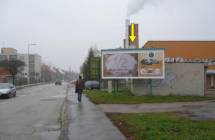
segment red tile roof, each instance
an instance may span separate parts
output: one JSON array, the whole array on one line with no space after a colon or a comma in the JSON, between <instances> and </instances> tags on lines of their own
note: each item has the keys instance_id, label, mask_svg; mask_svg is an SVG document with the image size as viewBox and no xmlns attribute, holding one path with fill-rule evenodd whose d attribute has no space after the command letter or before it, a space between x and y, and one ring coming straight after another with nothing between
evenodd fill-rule
<instances>
[{"instance_id":1,"label":"red tile roof","mask_svg":"<svg viewBox=\"0 0 215 140\"><path fill-rule=\"evenodd\" d=\"M143 46L146 48L164 48L165 50L165 56L168 57L174 58L178 57L190 59L209 59L214 58L215 60L215 41L149 41Z\"/></svg>"}]
</instances>

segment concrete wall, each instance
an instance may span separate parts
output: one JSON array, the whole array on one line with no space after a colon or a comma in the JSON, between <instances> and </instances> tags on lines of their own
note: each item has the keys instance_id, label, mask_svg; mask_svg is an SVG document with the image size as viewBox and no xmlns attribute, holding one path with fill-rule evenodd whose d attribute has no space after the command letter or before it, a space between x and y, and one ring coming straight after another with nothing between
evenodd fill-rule
<instances>
[{"instance_id":1,"label":"concrete wall","mask_svg":"<svg viewBox=\"0 0 215 140\"><path fill-rule=\"evenodd\" d=\"M204 82L205 80L205 73L204 64L200 63L166 63L165 79L163 80L152 80L152 94L155 95L163 95L161 96L170 95L189 95L204 96L204 92L205 86ZM148 95L151 93L150 86L150 80L133 80L133 91L131 88L131 92L136 95Z\"/></svg>"}]
</instances>

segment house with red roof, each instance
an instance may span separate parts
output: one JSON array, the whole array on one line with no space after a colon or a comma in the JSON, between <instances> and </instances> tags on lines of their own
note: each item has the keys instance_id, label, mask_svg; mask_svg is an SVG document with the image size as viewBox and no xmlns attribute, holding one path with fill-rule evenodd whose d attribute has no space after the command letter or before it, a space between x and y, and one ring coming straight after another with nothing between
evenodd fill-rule
<instances>
[{"instance_id":1,"label":"house with red roof","mask_svg":"<svg viewBox=\"0 0 215 140\"><path fill-rule=\"evenodd\" d=\"M211 95L215 96L215 41L148 41L144 46L145 49L152 48L163 48L165 51L165 79L159 79L151 80L146 79L138 80L133 80L130 89L133 94L138 95L150 95L148 94L165 96L168 95L193 95L200 96Z\"/></svg>"},{"instance_id":2,"label":"house with red roof","mask_svg":"<svg viewBox=\"0 0 215 140\"><path fill-rule=\"evenodd\" d=\"M144 48L164 48L165 50L165 59L166 63L204 63L205 65L205 89L210 91L211 90L215 90L215 41L148 41L144 46Z\"/></svg>"}]
</instances>

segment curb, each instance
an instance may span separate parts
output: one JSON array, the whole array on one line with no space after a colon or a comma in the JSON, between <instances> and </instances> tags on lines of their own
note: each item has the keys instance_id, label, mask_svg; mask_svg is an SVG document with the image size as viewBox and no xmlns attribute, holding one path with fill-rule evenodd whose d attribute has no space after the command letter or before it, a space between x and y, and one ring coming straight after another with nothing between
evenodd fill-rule
<instances>
[{"instance_id":1,"label":"curb","mask_svg":"<svg viewBox=\"0 0 215 140\"><path fill-rule=\"evenodd\" d=\"M49 83L37 83L35 84L31 84L20 86L16 86L16 89L22 89L28 87L36 86L40 85L51 84Z\"/></svg>"},{"instance_id":2,"label":"curb","mask_svg":"<svg viewBox=\"0 0 215 140\"><path fill-rule=\"evenodd\" d=\"M62 108L61 108L59 121L61 126L61 132L59 138L59 140L69 140L68 135L68 123L69 125L68 120L68 108L67 101L68 91L68 87L67 87L66 91L66 95L63 105L62 103Z\"/></svg>"}]
</instances>

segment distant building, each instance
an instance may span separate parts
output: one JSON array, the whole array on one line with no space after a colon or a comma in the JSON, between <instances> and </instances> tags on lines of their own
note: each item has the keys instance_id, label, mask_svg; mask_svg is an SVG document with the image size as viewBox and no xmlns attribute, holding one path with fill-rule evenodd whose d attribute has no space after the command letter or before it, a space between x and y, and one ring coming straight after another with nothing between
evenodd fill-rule
<instances>
[{"instance_id":1,"label":"distant building","mask_svg":"<svg viewBox=\"0 0 215 140\"><path fill-rule=\"evenodd\" d=\"M23 54L19 54L18 56L18 60L19 60L25 63L25 65L21 73L21 76L27 78L28 76L28 70L29 72L28 65L28 55Z\"/></svg>"},{"instance_id":2,"label":"distant building","mask_svg":"<svg viewBox=\"0 0 215 140\"><path fill-rule=\"evenodd\" d=\"M1 48L0 61L9 60L16 60L17 58L17 50L12 48ZM0 68L0 82L12 82L12 77L8 71L7 68L1 67Z\"/></svg>"},{"instance_id":3,"label":"distant building","mask_svg":"<svg viewBox=\"0 0 215 140\"><path fill-rule=\"evenodd\" d=\"M30 54L29 57L29 63L28 60L28 54L18 54L18 59L24 62L25 64L25 66L22 72L22 76L26 77L27 79L28 75L32 81L33 80L40 81L41 79L41 56L37 54Z\"/></svg>"},{"instance_id":4,"label":"distant building","mask_svg":"<svg viewBox=\"0 0 215 140\"><path fill-rule=\"evenodd\" d=\"M29 54L29 56L28 58L28 54L19 54L16 49L12 48L2 48L1 51L0 57L0 61L9 60L17 60L17 59L24 62L25 64L25 65L22 72L21 73L17 75L17 77L21 77L28 78L29 75L31 81L36 82L41 80L41 56L37 54ZM5 72L6 70L5 68L1 68L1 72L0 75L1 77L10 76L10 74L9 76L7 71L7 73Z\"/></svg>"},{"instance_id":5,"label":"distant building","mask_svg":"<svg viewBox=\"0 0 215 140\"><path fill-rule=\"evenodd\" d=\"M1 54L8 55L17 54L17 50L13 48L1 48Z\"/></svg>"},{"instance_id":6,"label":"distant building","mask_svg":"<svg viewBox=\"0 0 215 140\"><path fill-rule=\"evenodd\" d=\"M30 78L33 78L37 80L37 81L41 79L41 56L37 54L30 54L29 59L29 64L30 64L29 66Z\"/></svg>"},{"instance_id":7,"label":"distant building","mask_svg":"<svg viewBox=\"0 0 215 140\"><path fill-rule=\"evenodd\" d=\"M17 50L12 48L2 48L1 51L0 57L0 61L7 60L16 60L17 58Z\"/></svg>"}]
</instances>

